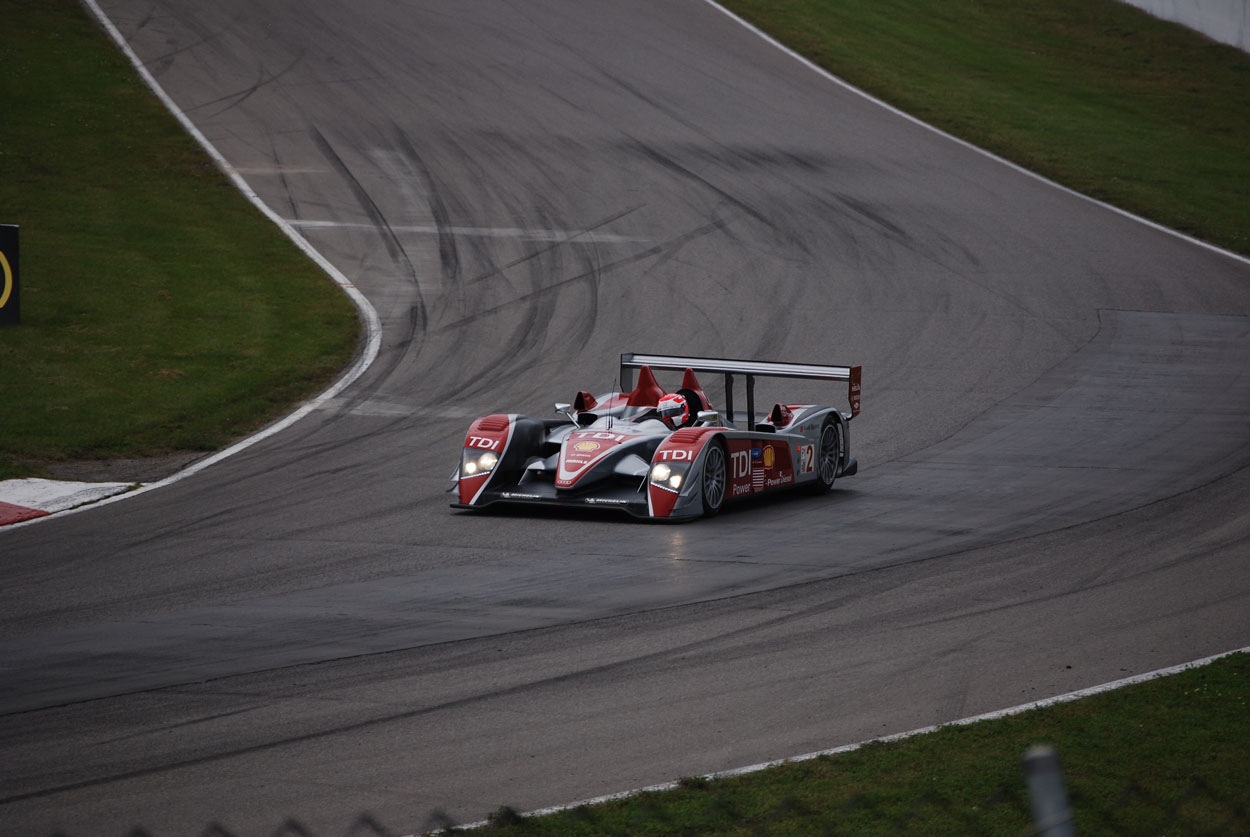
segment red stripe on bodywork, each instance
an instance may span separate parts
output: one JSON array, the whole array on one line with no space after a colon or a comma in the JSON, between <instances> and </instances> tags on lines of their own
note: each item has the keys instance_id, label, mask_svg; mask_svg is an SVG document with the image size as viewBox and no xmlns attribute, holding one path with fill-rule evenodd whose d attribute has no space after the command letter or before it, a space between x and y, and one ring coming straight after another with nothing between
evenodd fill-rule
<instances>
[{"instance_id":1,"label":"red stripe on bodywork","mask_svg":"<svg viewBox=\"0 0 1250 837\"><path fill-rule=\"evenodd\" d=\"M852 418L856 417L859 413L861 408L862 374L862 366L852 366L850 370L848 390Z\"/></svg>"},{"instance_id":2,"label":"red stripe on bodywork","mask_svg":"<svg viewBox=\"0 0 1250 837\"><path fill-rule=\"evenodd\" d=\"M490 450L497 454L502 460L508 444L512 423L511 416L504 414L496 414L477 419L471 425L466 435L463 448L481 451ZM469 477L461 476L459 483L459 492L460 502L465 505L471 505L476 500L495 471Z\"/></svg>"}]
</instances>

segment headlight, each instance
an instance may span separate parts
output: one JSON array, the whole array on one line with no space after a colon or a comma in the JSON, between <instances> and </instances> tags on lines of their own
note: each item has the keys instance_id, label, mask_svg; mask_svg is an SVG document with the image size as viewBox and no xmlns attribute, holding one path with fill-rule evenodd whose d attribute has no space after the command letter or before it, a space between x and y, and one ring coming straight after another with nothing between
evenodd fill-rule
<instances>
[{"instance_id":1,"label":"headlight","mask_svg":"<svg viewBox=\"0 0 1250 837\"><path fill-rule=\"evenodd\" d=\"M491 472L498 463L499 456L491 451L483 451L471 448L464 448L462 457L461 476L466 477L477 476Z\"/></svg>"},{"instance_id":2,"label":"headlight","mask_svg":"<svg viewBox=\"0 0 1250 837\"><path fill-rule=\"evenodd\" d=\"M659 488L676 493L679 492L685 476L690 466L690 463L669 463L662 462L653 464L649 477L649 482Z\"/></svg>"}]
</instances>

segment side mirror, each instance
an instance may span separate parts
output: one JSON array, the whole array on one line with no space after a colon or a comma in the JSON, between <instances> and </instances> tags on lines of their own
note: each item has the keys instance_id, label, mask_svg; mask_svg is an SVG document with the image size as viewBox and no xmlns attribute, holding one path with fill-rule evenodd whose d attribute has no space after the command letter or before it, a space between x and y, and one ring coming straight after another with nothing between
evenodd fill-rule
<instances>
[{"instance_id":1,"label":"side mirror","mask_svg":"<svg viewBox=\"0 0 1250 837\"><path fill-rule=\"evenodd\" d=\"M696 424L703 425L720 425L720 414L714 410L700 410L697 414Z\"/></svg>"},{"instance_id":2,"label":"side mirror","mask_svg":"<svg viewBox=\"0 0 1250 837\"><path fill-rule=\"evenodd\" d=\"M572 423L577 423L576 416L573 414L571 404L560 402L556 402L554 408L556 413L566 416Z\"/></svg>"}]
</instances>

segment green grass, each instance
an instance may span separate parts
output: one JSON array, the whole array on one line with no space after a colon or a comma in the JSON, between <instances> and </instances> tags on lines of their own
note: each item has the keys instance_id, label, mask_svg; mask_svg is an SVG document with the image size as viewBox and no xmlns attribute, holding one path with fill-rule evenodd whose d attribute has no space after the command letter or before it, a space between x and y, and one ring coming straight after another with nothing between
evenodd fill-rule
<instances>
[{"instance_id":1,"label":"green grass","mask_svg":"<svg viewBox=\"0 0 1250 837\"><path fill-rule=\"evenodd\" d=\"M731 778L683 780L675 791L655 792L542 817L519 819L506 808L495 812L482 833L512 835L763 835L1028 834L1032 818L1021 763L1023 754L1034 744L1047 743L1059 753L1077 834L1250 834L1250 654L1236 654L1204 667L1078 701L976 724L944 727L936 732Z\"/></svg>"},{"instance_id":2,"label":"green grass","mask_svg":"<svg viewBox=\"0 0 1250 837\"><path fill-rule=\"evenodd\" d=\"M273 419L324 386L351 361L360 331L354 307L327 277L239 194L136 76L127 61L74 0L13 0L5 5L5 24L0 31L0 96L5 113L0 123L0 222L21 225L22 325L0 328L0 478L44 473L46 465L64 460L151 456L177 452L214 450Z\"/></svg>"},{"instance_id":3,"label":"green grass","mask_svg":"<svg viewBox=\"0 0 1250 837\"><path fill-rule=\"evenodd\" d=\"M723 5L841 78L923 120L1084 193L1228 249L1250 255L1250 55L1111 0L720 0Z\"/></svg>"}]
</instances>

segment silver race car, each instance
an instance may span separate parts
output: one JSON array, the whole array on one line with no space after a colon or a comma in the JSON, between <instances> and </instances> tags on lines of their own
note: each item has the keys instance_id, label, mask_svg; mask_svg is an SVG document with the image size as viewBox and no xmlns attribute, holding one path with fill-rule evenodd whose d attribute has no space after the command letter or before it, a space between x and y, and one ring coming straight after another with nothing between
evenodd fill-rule
<instances>
[{"instance_id":1,"label":"silver race car","mask_svg":"<svg viewBox=\"0 0 1250 837\"><path fill-rule=\"evenodd\" d=\"M452 508L476 510L499 503L620 509L641 518L672 521L715 515L730 501L796 487L822 493L830 491L838 477L855 475L858 463L850 455L849 422L860 410L861 367L750 361L626 353L621 356L622 391L630 387L633 370L639 370L633 389L596 396L580 391L572 402L554 405L561 418L541 419L514 414L493 414L476 419L469 427L450 491L459 495ZM762 417L755 413L754 386L756 377L815 379L848 383L850 411L809 404L777 403ZM720 412L710 403L695 373L723 374L726 403ZM659 384L652 370L681 371L681 384L670 392ZM733 403L735 377L745 380L746 411L735 414Z\"/></svg>"}]
</instances>

